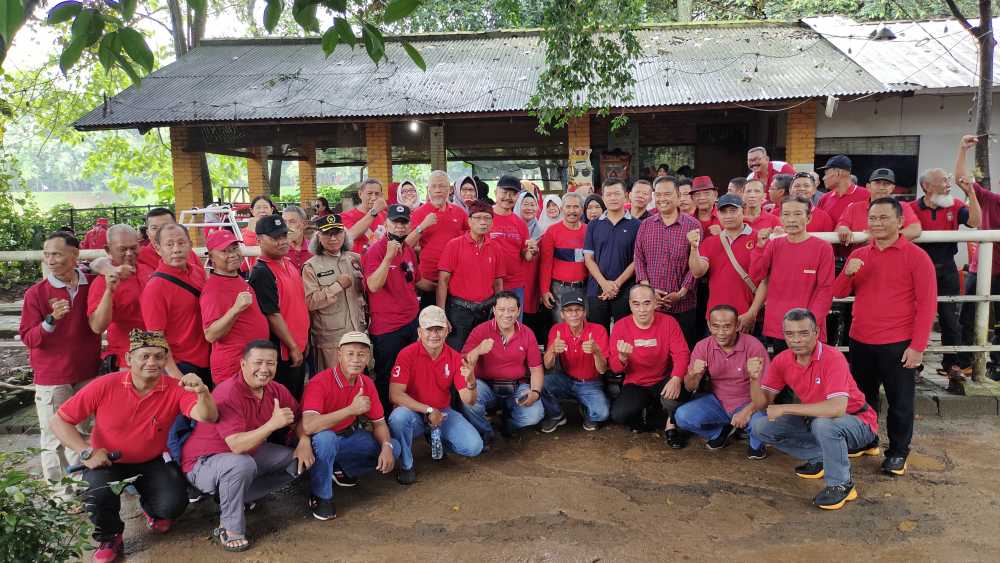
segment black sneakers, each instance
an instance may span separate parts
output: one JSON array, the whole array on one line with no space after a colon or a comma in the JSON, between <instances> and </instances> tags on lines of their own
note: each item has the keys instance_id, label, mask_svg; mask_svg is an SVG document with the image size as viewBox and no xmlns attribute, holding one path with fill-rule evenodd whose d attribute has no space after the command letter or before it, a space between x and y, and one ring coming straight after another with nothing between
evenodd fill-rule
<instances>
[{"instance_id":1,"label":"black sneakers","mask_svg":"<svg viewBox=\"0 0 1000 563\"><path fill-rule=\"evenodd\" d=\"M400 467L397 472L396 478L398 483L402 485L410 485L416 482L416 471L412 468L408 469L404 469Z\"/></svg>"},{"instance_id":2,"label":"black sneakers","mask_svg":"<svg viewBox=\"0 0 1000 563\"><path fill-rule=\"evenodd\" d=\"M767 450L766 445L762 444L759 448L755 449L748 445L747 450L747 460L761 460L767 458Z\"/></svg>"},{"instance_id":3,"label":"black sneakers","mask_svg":"<svg viewBox=\"0 0 1000 563\"><path fill-rule=\"evenodd\" d=\"M820 479L825 475L823 464L820 460L819 462L810 462L800 465L795 468L795 473L798 477L806 479Z\"/></svg>"},{"instance_id":4,"label":"black sneakers","mask_svg":"<svg viewBox=\"0 0 1000 563\"><path fill-rule=\"evenodd\" d=\"M706 448L710 450L716 450L725 448L733 437L738 431L739 429L728 424L726 424L722 429L719 435L712 439L706 442Z\"/></svg>"},{"instance_id":5,"label":"black sneakers","mask_svg":"<svg viewBox=\"0 0 1000 563\"><path fill-rule=\"evenodd\" d=\"M665 441L668 446L673 449L683 449L687 444L687 436L685 432L678 428L673 428L665 431Z\"/></svg>"},{"instance_id":6,"label":"black sneakers","mask_svg":"<svg viewBox=\"0 0 1000 563\"><path fill-rule=\"evenodd\" d=\"M841 508L848 502L857 499L858 496L853 480L841 485L828 486L814 497L814 504L821 509L830 510L837 510Z\"/></svg>"},{"instance_id":7,"label":"black sneakers","mask_svg":"<svg viewBox=\"0 0 1000 563\"><path fill-rule=\"evenodd\" d=\"M884 474L895 476L900 476L905 475L907 463L907 458L903 456L887 456L883 462L881 468Z\"/></svg>"},{"instance_id":8,"label":"black sneakers","mask_svg":"<svg viewBox=\"0 0 1000 563\"><path fill-rule=\"evenodd\" d=\"M848 458L856 458L864 456L877 456L881 454L881 450L877 439L869 444L859 449L849 449L848 454Z\"/></svg>"},{"instance_id":9,"label":"black sneakers","mask_svg":"<svg viewBox=\"0 0 1000 563\"><path fill-rule=\"evenodd\" d=\"M561 414L558 418L547 418L543 421L540 429L542 433L551 433L557 430L558 427L566 424L567 420L565 414Z\"/></svg>"},{"instance_id":10,"label":"black sneakers","mask_svg":"<svg viewBox=\"0 0 1000 563\"><path fill-rule=\"evenodd\" d=\"M309 506L314 517L319 520L324 521L335 519L337 515L335 506L332 500L333 499L327 500L313 496L310 497Z\"/></svg>"},{"instance_id":11,"label":"black sneakers","mask_svg":"<svg viewBox=\"0 0 1000 563\"><path fill-rule=\"evenodd\" d=\"M333 475L333 480L338 486L345 487L352 487L356 486L359 482L357 478L349 476L344 472L340 470L334 470Z\"/></svg>"},{"instance_id":12,"label":"black sneakers","mask_svg":"<svg viewBox=\"0 0 1000 563\"><path fill-rule=\"evenodd\" d=\"M593 432L599 430L599 423L590 420L585 418L582 424L583 431Z\"/></svg>"}]
</instances>

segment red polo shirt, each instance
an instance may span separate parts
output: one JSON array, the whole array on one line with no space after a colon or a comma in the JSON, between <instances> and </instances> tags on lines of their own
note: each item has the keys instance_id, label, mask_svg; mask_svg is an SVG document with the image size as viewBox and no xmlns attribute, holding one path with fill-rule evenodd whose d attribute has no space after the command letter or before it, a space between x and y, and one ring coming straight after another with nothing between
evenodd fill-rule
<instances>
[{"instance_id":1,"label":"red polo shirt","mask_svg":"<svg viewBox=\"0 0 1000 563\"><path fill-rule=\"evenodd\" d=\"M223 453L233 453L225 439L229 436L258 429L270 420L274 409L274 400L277 399L281 408L289 408L296 414L296 421L302 416L299 405L290 392L280 383L272 381L264 387L262 397L258 399L246 383L244 376L240 375L219 383L212 393L218 409L219 416L216 423L199 422L184 444L182 452L182 471L190 472L200 457ZM253 455L256 449L244 453Z\"/></svg>"},{"instance_id":2,"label":"red polo shirt","mask_svg":"<svg viewBox=\"0 0 1000 563\"><path fill-rule=\"evenodd\" d=\"M370 408L365 416L372 421L377 421L384 418L384 412L374 381L364 374L359 374L353 384L348 383L347 378L341 372L338 364L333 368L329 368L313 376L305 386L302 402L302 413L328 414L345 408L352 403L360 387L371 402ZM347 417L343 420L329 429L337 433L351 426L357 417L352 415Z\"/></svg>"},{"instance_id":3,"label":"red polo shirt","mask_svg":"<svg viewBox=\"0 0 1000 563\"><path fill-rule=\"evenodd\" d=\"M370 335L379 335L395 331L414 321L419 313L419 301L417 297L415 284L422 278L417 268L417 256L411 247L403 244L402 251L397 253L391 262L385 282L377 292L368 291L368 301L371 313ZM386 254L388 239L383 237L364 254L361 259L366 289L368 288L367 278L376 271L383 261ZM407 272L410 277L407 281Z\"/></svg>"},{"instance_id":4,"label":"red polo shirt","mask_svg":"<svg viewBox=\"0 0 1000 563\"><path fill-rule=\"evenodd\" d=\"M786 312L792 308L805 307L815 315L819 324L821 340L825 341L825 320L832 303L832 288L834 277L834 264L833 251L830 244L818 238L811 236L799 243L791 243L786 236L770 240L764 247L758 247L754 250L750 274L755 283L759 284L764 278L768 278L763 335L783 340L782 320Z\"/></svg>"},{"instance_id":5,"label":"red polo shirt","mask_svg":"<svg viewBox=\"0 0 1000 563\"><path fill-rule=\"evenodd\" d=\"M550 226L539 240L539 287L543 293L549 291L552 281L556 280L569 283L586 281L588 274L584 261L584 247L586 232L586 225L580 223L577 229L571 229L562 222Z\"/></svg>"},{"instance_id":6,"label":"red polo shirt","mask_svg":"<svg viewBox=\"0 0 1000 563\"><path fill-rule=\"evenodd\" d=\"M144 286L148 281L153 272L155 272L161 263L161 259L159 255L155 250L152 243L142 247L137 257L137 273L140 283ZM188 267L194 269L204 269L204 265L192 249L189 254L188 259Z\"/></svg>"},{"instance_id":7,"label":"red polo shirt","mask_svg":"<svg viewBox=\"0 0 1000 563\"><path fill-rule=\"evenodd\" d=\"M595 323L585 322L580 335L574 336L567 323L563 322L552 327L549 332L547 348L552 347L557 333L566 344L566 351L558 355L563 372L571 378L582 381L589 381L598 378L601 374L597 371L593 355L583 352L581 345L592 337L600 350L601 355L607 360L610 352L608 342L609 337L605 327Z\"/></svg>"},{"instance_id":8,"label":"red polo shirt","mask_svg":"<svg viewBox=\"0 0 1000 563\"><path fill-rule=\"evenodd\" d=\"M826 193L821 197L817 207L827 212L835 223L839 222L841 216L850 204L856 202L868 202L870 198L870 192L865 188L852 184L842 197L835 191L830 191Z\"/></svg>"},{"instance_id":9,"label":"red polo shirt","mask_svg":"<svg viewBox=\"0 0 1000 563\"><path fill-rule=\"evenodd\" d=\"M699 247L699 254L709 262L708 279L709 292L706 310L706 319L714 306L722 304L732 305L741 315L748 310L753 300L753 295L744 280L736 271L723 246L721 236L729 237L724 230L720 235L707 238ZM750 273L752 252L757 243L757 233L753 231L749 225L745 225L743 230L730 245L734 256L746 273Z\"/></svg>"},{"instance_id":10,"label":"red polo shirt","mask_svg":"<svg viewBox=\"0 0 1000 563\"><path fill-rule=\"evenodd\" d=\"M437 282L439 271L439 262L445 247L450 240L460 236L469 230L466 212L455 204L447 203L443 211L437 208L432 203L426 202L411 213L411 225L415 228L421 224L428 215L434 214L437 218L437 223L422 232L419 240L420 250L420 260L419 269L421 278Z\"/></svg>"},{"instance_id":11,"label":"red polo shirt","mask_svg":"<svg viewBox=\"0 0 1000 563\"><path fill-rule=\"evenodd\" d=\"M763 181L765 186L765 190L770 186L774 176L778 174L783 174L792 175L796 174L795 168L787 162L770 160L765 170L765 178L756 178ZM757 173L752 171L747 175L747 181L757 177Z\"/></svg>"},{"instance_id":12,"label":"red polo shirt","mask_svg":"<svg viewBox=\"0 0 1000 563\"><path fill-rule=\"evenodd\" d=\"M708 228L713 225L720 225L716 208L713 206L710 216L708 220L702 220L699 216L697 208L692 216L700 222L705 238L712 236Z\"/></svg>"},{"instance_id":13,"label":"red polo shirt","mask_svg":"<svg viewBox=\"0 0 1000 563\"><path fill-rule=\"evenodd\" d=\"M745 223L749 225L754 231L759 231L765 229L773 229L782 226L779 217L762 209L757 218L751 221L745 219Z\"/></svg>"},{"instance_id":14,"label":"red polo shirt","mask_svg":"<svg viewBox=\"0 0 1000 563\"><path fill-rule=\"evenodd\" d=\"M117 355L118 367L127 367L127 360L126 356L129 350L129 334L132 329L145 329L140 302L142 291L142 285L136 273L128 278L119 282L113 293L112 300L112 319L107 329L107 336L108 344L101 356L102 358L112 355ZM92 283L88 294L87 315L91 317L101 301L106 288L106 281L104 276L97 276Z\"/></svg>"},{"instance_id":15,"label":"red polo shirt","mask_svg":"<svg viewBox=\"0 0 1000 563\"><path fill-rule=\"evenodd\" d=\"M197 400L197 395L186 391L179 385L179 381L162 375L154 388L141 397L133 386L130 371L121 371L99 377L79 391L59 408L58 413L63 420L74 425L81 423L92 415L96 417L90 439L91 447L121 452L120 463L130 464L147 462L161 455L167 448L168 433L174 421L179 414L189 415Z\"/></svg>"},{"instance_id":16,"label":"red polo shirt","mask_svg":"<svg viewBox=\"0 0 1000 563\"><path fill-rule=\"evenodd\" d=\"M878 434L877 412L868 406L864 395L859 389L849 370L848 362L840 351L818 342L808 365L803 367L796 361L794 352L787 350L780 353L773 359L760 382L761 388L773 393L778 393L787 385L793 390L803 404L815 404L837 397L848 397L846 413L857 417L868 426L874 434Z\"/></svg>"},{"instance_id":17,"label":"red polo shirt","mask_svg":"<svg viewBox=\"0 0 1000 563\"><path fill-rule=\"evenodd\" d=\"M530 238L526 224L521 217L512 213L507 215L495 214L491 229L488 235L498 246L504 261L503 289L512 289L525 287L527 275L526 271L527 265L523 259L521 253L525 246L525 242Z\"/></svg>"},{"instance_id":18,"label":"red polo shirt","mask_svg":"<svg viewBox=\"0 0 1000 563\"><path fill-rule=\"evenodd\" d=\"M385 230L384 224L386 217L385 210L377 215L368 228L362 235L356 238L353 244L352 250L357 253L363 255L372 244L384 236ZM341 214L342 221L346 228L350 229L368 213L364 211L359 207L355 207Z\"/></svg>"},{"instance_id":19,"label":"red polo shirt","mask_svg":"<svg viewBox=\"0 0 1000 563\"><path fill-rule=\"evenodd\" d=\"M891 246L881 250L872 242L851 252L850 257L861 259L865 263L858 272L849 277L841 273L834 284L833 293L837 298L855 294L854 315L850 331L850 338L868 344L890 344L909 340L911 349L922 351L926 348L936 312L937 289L935 268L928 255L921 249L901 235Z\"/></svg>"},{"instance_id":20,"label":"red polo shirt","mask_svg":"<svg viewBox=\"0 0 1000 563\"><path fill-rule=\"evenodd\" d=\"M151 277L146 284L140 299L143 318L147 330L164 332L175 362L185 362L198 367L207 368L210 364L210 347L204 336L201 318L199 298L171 281L161 278ZM156 271L165 273L184 281L200 291L204 287L206 280L206 272L200 265L196 269L190 265L184 271L161 262Z\"/></svg>"},{"instance_id":21,"label":"red polo shirt","mask_svg":"<svg viewBox=\"0 0 1000 563\"><path fill-rule=\"evenodd\" d=\"M836 226L846 226L853 232L868 232L868 219L869 201L851 203L845 210ZM902 205L903 213L903 226L904 228L916 223L921 222L910 205L905 203Z\"/></svg>"},{"instance_id":22,"label":"red polo shirt","mask_svg":"<svg viewBox=\"0 0 1000 563\"><path fill-rule=\"evenodd\" d=\"M439 261L439 270L452 273L447 289L450 295L467 301L480 302L494 295L493 286L495 280L504 276L505 270L504 260L497 244L487 235L481 243L476 243L469 234L467 233L448 242Z\"/></svg>"},{"instance_id":23,"label":"red polo shirt","mask_svg":"<svg viewBox=\"0 0 1000 563\"><path fill-rule=\"evenodd\" d=\"M530 368L542 366L541 354L533 331L520 322L515 323L514 334L505 342L495 320L489 320L475 327L470 334L461 353L467 354L487 338L493 338L494 344L489 353L479 357L475 371L477 378L489 381L514 381L526 378Z\"/></svg>"},{"instance_id":24,"label":"red polo shirt","mask_svg":"<svg viewBox=\"0 0 1000 563\"><path fill-rule=\"evenodd\" d=\"M207 278L200 300L203 329L207 327L224 316L234 304L238 294L245 291L249 292L254 299L250 306L239 314L228 332L212 344L210 363L213 382L218 384L240 372L240 363L244 348L250 341L269 338L269 325L266 318L261 311L253 289L239 276L225 276L213 274Z\"/></svg>"},{"instance_id":25,"label":"red polo shirt","mask_svg":"<svg viewBox=\"0 0 1000 563\"><path fill-rule=\"evenodd\" d=\"M391 373L390 384L404 384L406 393L415 400L439 410L443 410L449 407L451 400L451 388L460 391L466 388L465 378L461 375L462 355L446 344L436 359L431 357L422 343L418 341L403 348L399 353Z\"/></svg>"},{"instance_id":26,"label":"red polo shirt","mask_svg":"<svg viewBox=\"0 0 1000 563\"><path fill-rule=\"evenodd\" d=\"M610 337L610 358L612 371L625 373L624 384L632 384L644 387L651 387L661 382L668 376L683 378L686 372L689 358L689 352L686 341L679 325L674 318L666 314L655 312L652 326L645 329L639 328L631 315L615 322ZM617 350L619 341L624 341L634 346L626 364L621 364Z\"/></svg>"},{"instance_id":27,"label":"red polo shirt","mask_svg":"<svg viewBox=\"0 0 1000 563\"><path fill-rule=\"evenodd\" d=\"M253 287L262 313L266 316L271 314L280 313L300 351L306 352L310 322L301 273L286 256L277 261L261 256L251 272L249 283ZM289 359L287 347L281 343L281 360Z\"/></svg>"},{"instance_id":28,"label":"red polo shirt","mask_svg":"<svg viewBox=\"0 0 1000 563\"><path fill-rule=\"evenodd\" d=\"M825 210L814 207L810 214L810 220L807 226L807 232L831 232L835 230L835 223L829 214Z\"/></svg>"},{"instance_id":29,"label":"red polo shirt","mask_svg":"<svg viewBox=\"0 0 1000 563\"><path fill-rule=\"evenodd\" d=\"M290 245L289 253L286 255L298 269L300 273L306 261L308 261L313 255L309 248L309 241L303 238L303 240L298 248Z\"/></svg>"}]
</instances>

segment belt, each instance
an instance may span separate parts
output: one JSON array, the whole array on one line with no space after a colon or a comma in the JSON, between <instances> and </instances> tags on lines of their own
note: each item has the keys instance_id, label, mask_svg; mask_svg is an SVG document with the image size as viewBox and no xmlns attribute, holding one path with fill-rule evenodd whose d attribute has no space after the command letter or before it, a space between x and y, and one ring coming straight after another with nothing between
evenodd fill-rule
<instances>
[{"instance_id":1,"label":"belt","mask_svg":"<svg viewBox=\"0 0 1000 563\"><path fill-rule=\"evenodd\" d=\"M582 288L586 285L586 281L572 282L566 282L559 280L553 279L551 283L566 287L578 288Z\"/></svg>"},{"instance_id":2,"label":"belt","mask_svg":"<svg viewBox=\"0 0 1000 563\"><path fill-rule=\"evenodd\" d=\"M491 389L496 390L497 387L509 389L511 392L515 391L518 385L523 384L530 384L530 381L527 377L515 380L483 380Z\"/></svg>"},{"instance_id":3,"label":"belt","mask_svg":"<svg viewBox=\"0 0 1000 563\"><path fill-rule=\"evenodd\" d=\"M350 437L356 430L357 425L357 421L356 421L346 428L342 430L334 432L340 437L345 438Z\"/></svg>"},{"instance_id":4,"label":"belt","mask_svg":"<svg viewBox=\"0 0 1000 563\"><path fill-rule=\"evenodd\" d=\"M451 303L457 306L475 311L481 309L490 307L490 299L487 299L481 302L475 302L451 296L450 299Z\"/></svg>"}]
</instances>

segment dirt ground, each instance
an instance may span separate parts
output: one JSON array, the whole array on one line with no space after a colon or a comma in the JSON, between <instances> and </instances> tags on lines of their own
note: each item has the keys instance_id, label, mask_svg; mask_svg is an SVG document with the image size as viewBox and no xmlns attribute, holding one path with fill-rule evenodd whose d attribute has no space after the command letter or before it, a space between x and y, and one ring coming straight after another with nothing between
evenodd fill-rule
<instances>
[{"instance_id":1,"label":"dirt ground","mask_svg":"<svg viewBox=\"0 0 1000 563\"><path fill-rule=\"evenodd\" d=\"M681 452L667 449L656 434L633 435L616 426L585 434L575 420L550 436L532 431L472 461L452 456L435 464L422 444L417 453L418 483L405 489L388 476L368 476L356 488L335 490L339 517L327 523L314 520L305 508L305 491L297 486L271 496L247 518L254 548L243 554L226 554L210 542L210 530L218 523L215 505L211 499L192 506L168 536L154 536L145 530L133 496L125 501L127 561L309 562L314 561L663 561L667 560L898 561L996 561L1000 548L1000 477L997 470L1000 423L996 417L945 419L934 417L919 420L909 474L893 479L877 473L879 459L869 457L854 461L854 476L861 497L841 511L824 512L810 504L821 483L794 477L794 460L774 451L767 460L751 462L744 458L745 442L736 442L721 452L708 452L698 439Z\"/></svg>"}]
</instances>

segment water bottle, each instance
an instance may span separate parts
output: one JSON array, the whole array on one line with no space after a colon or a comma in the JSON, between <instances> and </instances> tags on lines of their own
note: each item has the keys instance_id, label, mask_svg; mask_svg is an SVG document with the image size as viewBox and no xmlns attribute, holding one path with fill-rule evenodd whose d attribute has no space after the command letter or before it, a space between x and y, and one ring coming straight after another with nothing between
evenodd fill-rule
<instances>
[{"instance_id":1,"label":"water bottle","mask_svg":"<svg viewBox=\"0 0 1000 563\"><path fill-rule=\"evenodd\" d=\"M440 426L431 429L430 437L431 453L432 459L439 460L443 458L444 454L444 449L442 439L442 435Z\"/></svg>"}]
</instances>

